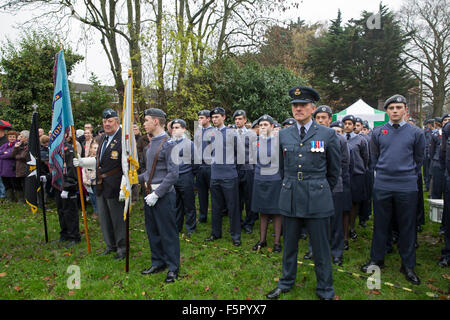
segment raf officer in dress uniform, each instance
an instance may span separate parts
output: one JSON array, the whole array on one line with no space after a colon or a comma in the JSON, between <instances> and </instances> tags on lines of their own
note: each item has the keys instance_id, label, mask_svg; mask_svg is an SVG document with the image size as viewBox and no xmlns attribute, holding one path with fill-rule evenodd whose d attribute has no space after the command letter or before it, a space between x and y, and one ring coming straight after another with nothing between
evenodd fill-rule
<instances>
[{"instance_id":1,"label":"raf officer in dress uniform","mask_svg":"<svg viewBox=\"0 0 450 320\"><path fill-rule=\"evenodd\" d=\"M340 145L334 130L319 125L313 121L312 116L316 108L315 104L320 98L319 94L313 89L308 87L294 87L289 92L291 99L293 116L296 120L297 124L279 132L280 158L280 170L283 174L283 180L279 200L279 205L283 219L284 248L283 255L283 275L280 279L276 288L265 295L269 299L275 299L292 288L295 281L297 269L298 241L302 226L305 225L309 234L314 255L315 270L317 280L316 293L320 299L332 299L334 295L329 243L328 239L329 227L329 218L334 215L332 192L338 181L341 169L341 158Z\"/></svg>"},{"instance_id":2,"label":"raf officer in dress uniform","mask_svg":"<svg viewBox=\"0 0 450 320\"><path fill-rule=\"evenodd\" d=\"M125 222L123 218L124 201L124 195L121 186L124 181L122 175L122 165L121 161L122 157L122 135L117 112L110 108L103 111L103 126L105 134L102 136L97 153L97 157L82 158L80 159L74 158L74 165L89 168L96 168L97 201L100 225L106 246L106 250L99 255L106 255L112 252L117 252L115 259L120 260L125 258L126 249L125 236L126 232L125 227Z\"/></svg>"},{"instance_id":3,"label":"raf officer in dress uniform","mask_svg":"<svg viewBox=\"0 0 450 320\"><path fill-rule=\"evenodd\" d=\"M152 139L146 151L146 171L138 176L139 183L146 182L146 193L144 210L145 214L145 226L149 241L151 253L151 267L140 272L145 275L161 272L168 267L168 272L165 281L167 283L173 282L177 279L180 265L180 249L178 233L176 222L176 195L174 185L177 181L179 174L179 166L175 164L171 154L175 144L164 130L166 122L166 115L162 110L155 108L151 108L144 111L145 120L144 125L146 131L152 135Z\"/></svg>"},{"instance_id":4,"label":"raf officer in dress uniform","mask_svg":"<svg viewBox=\"0 0 450 320\"><path fill-rule=\"evenodd\" d=\"M417 183L417 177L422 165L425 147L425 138L422 130L404 121L404 116L408 111L406 99L400 95L395 95L386 100L384 107L389 117L389 122L374 129L370 144L372 165L375 170L375 179L373 191L374 219L374 227L370 257L370 261L361 267L362 271L367 273L370 267L376 266L383 269L390 224L392 219L396 219L399 230L398 247L402 262L401 271L405 276L407 280L416 285L421 283L415 272L416 258L415 241L416 235Z\"/></svg>"}]
</instances>

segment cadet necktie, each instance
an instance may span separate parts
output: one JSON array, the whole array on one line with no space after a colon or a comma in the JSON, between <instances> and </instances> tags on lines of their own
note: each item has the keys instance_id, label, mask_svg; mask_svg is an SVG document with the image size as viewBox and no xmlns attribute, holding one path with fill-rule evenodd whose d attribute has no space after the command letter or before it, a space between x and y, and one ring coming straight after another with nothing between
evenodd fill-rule
<instances>
[{"instance_id":1,"label":"cadet necktie","mask_svg":"<svg viewBox=\"0 0 450 320\"><path fill-rule=\"evenodd\" d=\"M348 141L350 138L350 133L348 133L346 135Z\"/></svg>"},{"instance_id":2,"label":"cadet necktie","mask_svg":"<svg viewBox=\"0 0 450 320\"><path fill-rule=\"evenodd\" d=\"M400 125L398 124L393 124L393 127L396 129L398 129Z\"/></svg>"},{"instance_id":3,"label":"cadet necktie","mask_svg":"<svg viewBox=\"0 0 450 320\"><path fill-rule=\"evenodd\" d=\"M300 131L301 131L300 136L302 140L305 136L306 132L305 132L306 130L304 126L301 126Z\"/></svg>"},{"instance_id":4,"label":"cadet necktie","mask_svg":"<svg viewBox=\"0 0 450 320\"><path fill-rule=\"evenodd\" d=\"M106 137L103 143L100 155L100 159L101 159L108 143L109 136L106 136Z\"/></svg>"}]
</instances>

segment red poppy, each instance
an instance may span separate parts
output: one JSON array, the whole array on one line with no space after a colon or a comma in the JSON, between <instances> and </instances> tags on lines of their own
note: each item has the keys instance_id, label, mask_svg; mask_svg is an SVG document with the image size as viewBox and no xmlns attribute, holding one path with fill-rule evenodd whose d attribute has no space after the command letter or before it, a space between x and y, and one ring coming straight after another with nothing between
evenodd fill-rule
<instances>
[{"instance_id":1,"label":"red poppy","mask_svg":"<svg viewBox=\"0 0 450 320\"><path fill-rule=\"evenodd\" d=\"M382 130L382 134L385 135L389 134L388 133L388 130Z\"/></svg>"}]
</instances>

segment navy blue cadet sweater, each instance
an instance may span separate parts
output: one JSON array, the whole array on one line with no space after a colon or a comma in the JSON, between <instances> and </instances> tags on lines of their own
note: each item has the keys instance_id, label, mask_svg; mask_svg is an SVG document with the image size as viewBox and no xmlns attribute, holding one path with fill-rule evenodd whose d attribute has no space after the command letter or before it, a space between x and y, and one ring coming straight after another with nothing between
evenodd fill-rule
<instances>
[{"instance_id":1,"label":"navy blue cadet sweater","mask_svg":"<svg viewBox=\"0 0 450 320\"><path fill-rule=\"evenodd\" d=\"M407 123L396 129L388 123L378 127L373 130L373 134L370 143L371 164L376 173L374 185L374 189L396 192L409 192L418 191L417 185L418 173L421 168L423 162L425 147L425 137L423 131L418 128Z\"/></svg>"},{"instance_id":2,"label":"navy blue cadet sweater","mask_svg":"<svg viewBox=\"0 0 450 320\"><path fill-rule=\"evenodd\" d=\"M211 170L211 179L232 179L238 177L237 152L237 134L235 130L225 126L221 129L213 128L211 142L213 146Z\"/></svg>"},{"instance_id":3,"label":"navy blue cadet sweater","mask_svg":"<svg viewBox=\"0 0 450 320\"><path fill-rule=\"evenodd\" d=\"M194 153L195 151L194 158L195 164L199 164L201 168L202 167L209 167L212 161L211 154L211 147L212 149L211 143L212 135L214 127L210 126L206 128L197 128L194 133Z\"/></svg>"},{"instance_id":4,"label":"navy blue cadet sweater","mask_svg":"<svg viewBox=\"0 0 450 320\"><path fill-rule=\"evenodd\" d=\"M360 135L353 132L350 135L350 139L347 139L348 146L350 150L350 154L353 159L353 165L351 169L350 175L362 175L366 173L368 167L369 157L369 150L368 145L366 139ZM346 132L344 137L348 136Z\"/></svg>"},{"instance_id":5,"label":"navy blue cadet sweater","mask_svg":"<svg viewBox=\"0 0 450 320\"><path fill-rule=\"evenodd\" d=\"M194 146L193 142L189 139L185 138L179 138L181 139L175 140L176 146L173 148L179 150L179 157L180 163L175 163L179 165L179 175L186 173L191 172L195 175L198 170L199 165L194 163Z\"/></svg>"}]
</instances>

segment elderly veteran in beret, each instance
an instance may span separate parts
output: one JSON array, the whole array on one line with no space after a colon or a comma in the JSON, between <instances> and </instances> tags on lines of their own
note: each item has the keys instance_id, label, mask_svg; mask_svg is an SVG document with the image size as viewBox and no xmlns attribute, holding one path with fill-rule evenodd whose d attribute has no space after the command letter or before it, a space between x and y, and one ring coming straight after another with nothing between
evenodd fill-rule
<instances>
[{"instance_id":1,"label":"elderly veteran in beret","mask_svg":"<svg viewBox=\"0 0 450 320\"><path fill-rule=\"evenodd\" d=\"M339 141L334 130L317 124L312 117L316 107L315 103L320 99L318 92L311 88L300 86L288 90L291 100L293 116L296 120L296 124L279 132L279 143L280 171L282 175L282 186L279 198L279 205L280 211L283 216L283 232L284 242L282 271L283 275L278 282L277 287L265 296L269 299L276 299L283 293L289 291L294 287L297 271L298 241L303 226L306 226L312 245L317 283L316 288L316 294L321 299L331 300L334 296L329 238L329 218L334 215L332 192L338 181L341 168L341 155Z\"/></svg>"},{"instance_id":2,"label":"elderly veteran in beret","mask_svg":"<svg viewBox=\"0 0 450 320\"><path fill-rule=\"evenodd\" d=\"M104 134L101 138L96 157L74 158L73 162L74 166L79 166L85 168L96 169L96 181L97 203L100 226L106 246L106 249L99 255L106 255L116 251L115 260L121 260L125 258L126 250L125 238L126 234L125 222L123 218L124 200L124 195L121 187L124 182L122 170L122 137L119 119L116 111L110 108L104 110L102 119Z\"/></svg>"}]
</instances>

